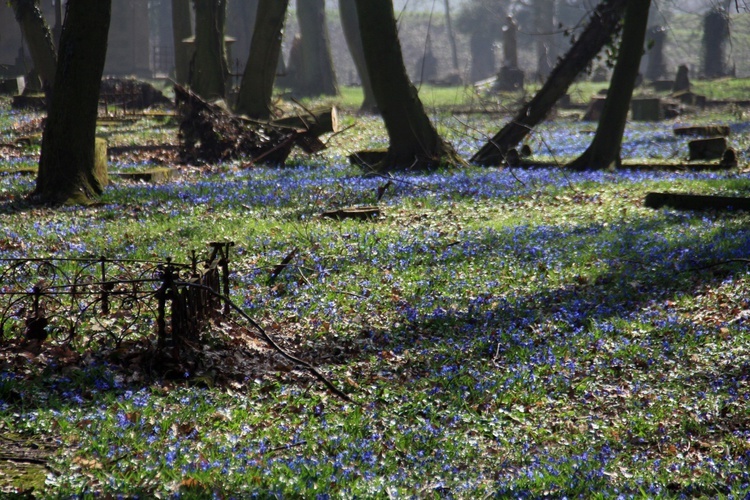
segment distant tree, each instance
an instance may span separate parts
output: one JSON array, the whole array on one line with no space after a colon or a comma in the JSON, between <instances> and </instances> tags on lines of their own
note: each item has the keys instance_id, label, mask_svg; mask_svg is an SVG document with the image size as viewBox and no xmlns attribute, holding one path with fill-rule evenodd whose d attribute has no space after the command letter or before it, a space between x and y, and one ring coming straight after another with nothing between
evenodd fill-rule
<instances>
[{"instance_id":1,"label":"distant tree","mask_svg":"<svg viewBox=\"0 0 750 500\"><path fill-rule=\"evenodd\" d=\"M356 4L365 58L372 85L374 95L389 136L389 148L385 159L373 168L381 170L411 168L427 168L436 166L441 163L461 163L452 147L441 138L427 116L420 100L416 89L409 80L404 64L393 7L392 0L357 0Z\"/></svg>"},{"instance_id":2,"label":"distant tree","mask_svg":"<svg viewBox=\"0 0 750 500\"><path fill-rule=\"evenodd\" d=\"M294 72L292 83L292 90L295 95L303 97L308 97L324 95L338 95L338 88L330 48L330 44L325 13L325 0L297 0L296 9L301 39L299 66L293 68Z\"/></svg>"},{"instance_id":3,"label":"distant tree","mask_svg":"<svg viewBox=\"0 0 750 500\"><path fill-rule=\"evenodd\" d=\"M32 58L33 64L41 80L43 89L49 98L54 85L57 57L52 33L39 7L39 0L11 0L11 4Z\"/></svg>"},{"instance_id":4,"label":"distant tree","mask_svg":"<svg viewBox=\"0 0 750 500\"><path fill-rule=\"evenodd\" d=\"M106 57L108 32L111 14L111 0L68 0L67 11L60 39L60 53L57 66L53 93L44 129L36 188L32 194L35 200L47 203L63 203L70 200L85 202L102 193L103 187L94 167L95 136L100 84Z\"/></svg>"},{"instance_id":5,"label":"distant tree","mask_svg":"<svg viewBox=\"0 0 750 500\"><path fill-rule=\"evenodd\" d=\"M615 65L607 95L594 139L585 152L578 158L567 166L577 170L617 168L621 165L620 150L631 99L638 73L647 31L648 16L651 0L629 0L625 11L622 34Z\"/></svg>"},{"instance_id":6,"label":"distant tree","mask_svg":"<svg viewBox=\"0 0 750 500\"><path fill-rule=\"evenodd\" d=\"M226 97L226 84L229 75L225 44L226 0L193 0L195 11L195 46L192 61L189 81L193 91L205 99L222 99Z\"/></svg>"},{"instance_id":7,"label":"distant tree","mask_svg":"<svg viewBox=\"0 0 750 500\"><path fill-rule=\"evenodd\" d=\"M364 98L359 111L366 113L373 113L377 111L377 104L374 97L365 59L358 19L355 0L339 0L339 9L344 36L361 82Z\"/></svg>"},{"instance_id":8,"label":"distant tree","mask_svg":"<svg viewBox=\"0 0 750 500\"><path fill-rule=\"evenodd\" d=\"M273 87L280 54L284 23L289 0L259 0L255 23L249 55L242 79L236 108L237 112L254 118L267 119L271 113L271 103Z\"/></svg>"},{"instance_id":9,"label":"distant tree","mask_svg":"<svg viewBox=\"0 0 750 500\"><path fill-rule=\"evenodd\" d=\"M189 39L193 34L191 19L190 0L172 0L172 23L175 64L175 81L181 85L188 84L191 56L191 51L185 40Z\"/></svg>"},{"instance_id":10,"label":"distant tree","mask_svg":"<svg viewBox=\"0 0 750 500\"><path fill-rule=\"evenodd\" d=\"M628 0L603 0L593 12L586 27L566 54L558 63L542 87L527 104L521 107L514 117L473 156L471 162L483 165L497 165L503 162L508 151L516 147L533 128L544 119L555 104L567 91L578 75L583 72L604 46L611 42L620 25ZM637 50L642 50L642 43Z\"/></svg>"}]
</instances>

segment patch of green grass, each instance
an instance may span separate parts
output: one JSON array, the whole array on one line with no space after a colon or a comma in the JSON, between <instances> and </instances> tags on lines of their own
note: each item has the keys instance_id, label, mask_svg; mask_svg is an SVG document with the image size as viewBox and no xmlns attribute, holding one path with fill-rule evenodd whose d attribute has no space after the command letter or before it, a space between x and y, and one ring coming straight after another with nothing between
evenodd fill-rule
<instances>
[{"instance_id":1,"label":"patch of green grass","mask_svg":"<svg viewBox=\"0 0 750 500\"><path fill-rule=\"evenodd\" d=\"M27 192L34 180L14 175L0 177L5 204L0 212L0 256L98 256L185 260L190 249L203 250L207 241L232 240L230 296L290 351L314 364L357 402L341 402L308 375L263 349L251 330L228 331L220 323L207 330L203 363L184 367L177 379L148 379L136 360L122 366L91 357L66 369L40 368L44 360L32 355L4 359L0 377L0 428L27 435L52 434L59 442L46 479L46 497L120 494L147 497L314 497L319 494L346 497L613 497L744 495L748 481L748 372L750 336L746 320L749 274L743 262L712 264L746 256L750 238L747 213L687 213L643 208L641 199L652 189L745 195L748 181L738 172L696 174L661 172L574 173L553 169L466 169L395 175L381 202L384 216L375 222L333 221L317 217L324 209L371 204L387 178L365 177L344 159L350 151L383 143L383 125L374 118L344 117L356 126L331 140L330 149L313 158L294 156L287 168L242 168L230 163L192 170L165 184L114 182L97 207L33 208L11 201ZM564 159L588 142L587 125L559 121L539 128L533 139ZM671 122L661 127L630 125L624 150L666 156L683 147L671 134ZM466 118L467 127L437 111L442 129L466 156L499 124L492 118ZM143 141L148 134L134 125L116 131L118 144ZM242 348L229 358L219 357L217 345L231 335ZM299 251L271 284L269 272L295 248ZM435 88L435 100L453 106L455 94ZM221 373L232 369L240 376L222 382ZM156 133L169 140L176 131L166 127Z\"/></svg>"}]
</instances>

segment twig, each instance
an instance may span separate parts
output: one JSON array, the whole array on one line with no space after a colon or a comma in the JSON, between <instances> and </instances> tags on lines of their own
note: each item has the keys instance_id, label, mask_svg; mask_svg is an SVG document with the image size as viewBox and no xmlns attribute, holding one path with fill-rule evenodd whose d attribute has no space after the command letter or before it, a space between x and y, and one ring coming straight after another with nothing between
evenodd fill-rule
<instances>
[{"instance_id":1,"label":"twig","mask_svg":"<svg viewBox=\"0 0 750 500\"><path fill-rule=\"evenodd\" d=\"M291 260L295 257L298 252L298 248L294 247L279 264L274 267L270 274L269 280L269 284L272 284L278 276L289 264Z\"/></svg>"},{"instance_id":2,"label":"twig","mask_svg":"<svg viewBox=\"0 0 750 500\"><path fill-rule=\"evenodd\" d=\"M733 263L741 263L750 264L750 259L744 258L733 258L709 264L704 266L685 269L678 272L680 273L701 271L728 264Z\"/></svg>"}]
</instances>

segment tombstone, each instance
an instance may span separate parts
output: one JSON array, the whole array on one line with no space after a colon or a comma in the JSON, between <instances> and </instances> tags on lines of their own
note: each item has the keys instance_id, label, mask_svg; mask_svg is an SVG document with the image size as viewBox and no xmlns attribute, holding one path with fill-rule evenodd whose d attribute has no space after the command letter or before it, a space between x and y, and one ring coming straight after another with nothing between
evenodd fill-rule
<instances>
[{"instance_id":1,"label":"tombstone","mask_svg":"<svg viewBox=\"0 0 750 500\"><path fill-rule=\"evenodd\" d=\"M524 74L518 67L518 59L517 36L518 28L512 16L507 16L505 25L503 28L503 49L504 61L497 78L495 89L502 91L511 91L523 88L524 80Z\"/></svg>"},{"instance_id":2,"label":"tombstone","mask_svg":"<svg viewBox=\"0 0 750 500\"><path fill-rule=\"evenodd\" d=\"M714 78L726 76L730 73L727 71L726 46L730 36L730 22L728 14L724 8L720 7L715 7L706 14L703 25L704 31L702 42L703 52L703 73L706 78Z\"/></svg>"},{"instance_id":3,"label":"tombstone","mask_svg":"<svg viewBox=\"0 0 750 500\"><path fill-rule=\"evenodd\" d=\"M503 52L504 56L503 65L511 68L518 68L518 60L517 37L518 27L511 15L507 16L505 25L503 28Z\"/></svg>"},{"instance_id":4,"label":"tombstone","mask_svg":"<svg viewBox=\"0 0 750 500\"><path fill-rule=\"evenodd\" d=\"M657 98L635 98L631 100L631 105L632 119L635 121L659 121L665 119L665 114L661 99Z\"/></svg>"},{"instance_id":5,"label":"tombstone","mask_svg":"<svg viewBox=\"0 0 750 500\"><path fill-rule=\"evenodd\" d=\"M423 56L419 58L415 69L416 79L420 82L433 82L437 79L438 73L438 61L433 52L429 36L427 37L427 44Z\"/></svg>"},{"instance_id":6,"label":"tombstone","mask_svg":"<svg viewBox=\"0 0 750 500\"><path fill-rule=\"evenodd\" d=\"M666 72L666 66L664 60L664 50L667 33L666 28L662 26L652 26L648 32L647 39L653 43L648 52L648 58L645 75L648 80L655 81L663 77Z\"/></svg>"},{"instance_id":7,"label":"tombstone","mask_svg":"<svg viewBox=\"0 0 750 500\"><path fill-rule=\"evenodd\" d=\"M693 140L688 143L689 151L689 161L700 160L708 160L722 158L728 146L727 141L725 137L711 137L713 138L697 139Z\"/></svg>"},{"instance_id":8,"label":"tombstone","mask_svg":"<svg viewBox=\"0 0 750 500\"><path fill-rule=\"evenodd\" d=\"M690 90L689 70L687 65L684 64L679 66L672 90L673 93L676 93Z\"/></svg>"}]
</instances>

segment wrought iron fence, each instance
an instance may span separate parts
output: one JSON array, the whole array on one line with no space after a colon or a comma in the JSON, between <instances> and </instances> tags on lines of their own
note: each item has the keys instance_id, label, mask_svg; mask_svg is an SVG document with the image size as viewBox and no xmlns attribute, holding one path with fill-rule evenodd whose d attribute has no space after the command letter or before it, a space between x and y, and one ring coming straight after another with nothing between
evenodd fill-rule
<instances>
[{"instance_id":1,"label":"wrought iron fence","mask_svg":"<svg viewBox=\"0 0 750 500\"><path fill-rule=\"evenodd\" d=\"M159 348L186 340L199 341L206 320L212 317L223 317L230 311L220 298L229 296L229 250L234 243L228 242L210 243L210 252L201 265L193 251L188 265L168 260L162 261L98 258L63 259L55 258L0 259L0 342L18 339L73 343L83 348L99 345L119 346L127 339L145 338L155 339Z\"/></svg>"}]
</instances>

